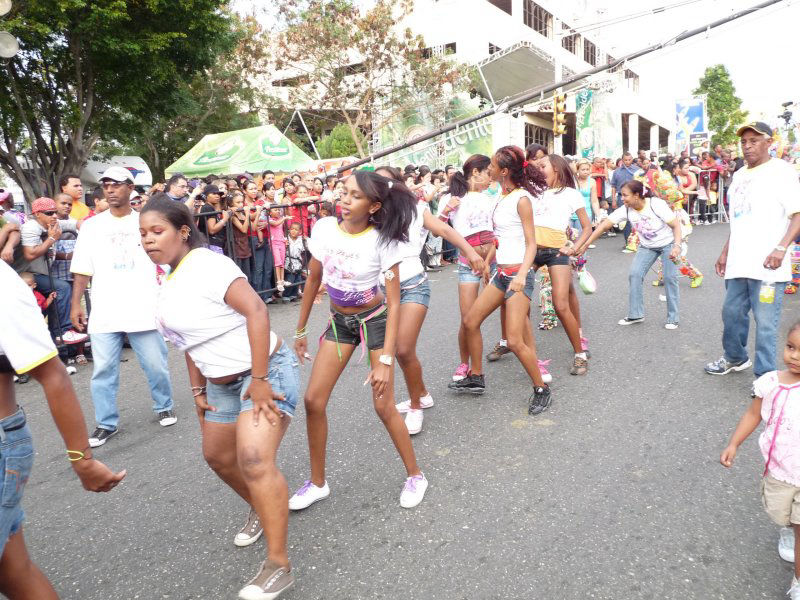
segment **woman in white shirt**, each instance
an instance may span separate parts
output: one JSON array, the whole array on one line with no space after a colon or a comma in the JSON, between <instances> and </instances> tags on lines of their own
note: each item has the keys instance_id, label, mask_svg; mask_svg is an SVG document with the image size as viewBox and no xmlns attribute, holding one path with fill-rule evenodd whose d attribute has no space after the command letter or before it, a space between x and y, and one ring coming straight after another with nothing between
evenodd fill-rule
<instances>
[{"instance_id":1,"label":"woman in white shirt","mask_svg":"<svg viewBox=\"0 0 800 600\"><path fill-rule=\"evenodd\" d=\"M574 351L573 364L570 373L574 375L585 375L588 370L587 340L582 336L578 298L574 287L572 269L569 258L574 252L574 248L568 247L566 233L573 213L577 216L582 230L574 245L579 247L591 234L591 224L581 192L576 189L575 179L568 163L562 156L550 154L539 162L549 188L534 200L533 208L536 225L537 252L534 264L534 270L547 265L552 284L552 298L555 311L565 330Z\"/></svg>"},{"instance_id":2,"label":"woman in white shirt","mask_svg":"<svg viewBox=\"0 0 800 600\"><path fill-rule=\"evenodd\" d=\"M481 394L486 390L482 366L482 339L480 329L482 322L502 304L506 303L507 346L519 359L531 380L534 388L528 399L528 412L532 415L540 414L551 405L550 388L544 383L537 359L535 345L530 330L529 311L534 285L534 273L532 269L537 251L537 246L534 231L533 199L542 193L546 185L544 177L539 169L527 161L521 147L506 146L499 149L492 158L489 171L490 178L500 183L501 191L493 212L493 227L496 249L492 250L487 258L487 265L496 257L497 269L491 279L491 284L485 287L462 322L465 331L470 357L470 372L464 379L450 383L448 387L460 392ZM485 270L488 279L488 265Z\"/></svg>"},{"instance_id":3,"label":"woman in white shirt","mask_svg":"<svg viewBox=\"0 0 800 600\"><path fill-rule=\"evenodd\" d=\"M341 200L341 223L334 217L319 219L313 229L308 244L312 257L295 335L295 350L302 363L307 352L307 323L320 283L326 284L330 302L330 317L313 364L305 397L311 476L293 495L289 503L291 510L301 510L329 496L325 460L328 428L326 412L332 391L357 346L362 345L361 358L367 351L370 371L366 381L371 384L374 409L386 428L405 466L407 477L400 499L401 507L412 508L422 501L428 484L417 463L409 433L394 403L394 360L398 337L401 298L399 265L404 257L399 243L409 241L408 230L415 217L416 197L402 184L372 172L357 171L345 182L345 192ZM385 294L379 289L380 274L385 276Z\"/></svg>"},{"instance_id":4,"label":"woman in white shirt","mask_svg":"<svg viewBox=\"0 0 800 600\"><path fill-rule=\"evenodd\" d=\"M208 249L187 208L159 193L144 206L139 219L143 247L154 264L169 264L172 270L161 286L156 318L159 331L184 353L202 433L204 458L217 475L252 507L248 521L234 539L236 546L251 545L266 531L267 557L257 574L239 593L239 598L249 600L276 596L294 583L287 552L288 508L288 486L275 461L278 448L295 410L299 385L299 364L288 346L271 330L267 307L232 260Z\"/></svg>"}]
</instances>

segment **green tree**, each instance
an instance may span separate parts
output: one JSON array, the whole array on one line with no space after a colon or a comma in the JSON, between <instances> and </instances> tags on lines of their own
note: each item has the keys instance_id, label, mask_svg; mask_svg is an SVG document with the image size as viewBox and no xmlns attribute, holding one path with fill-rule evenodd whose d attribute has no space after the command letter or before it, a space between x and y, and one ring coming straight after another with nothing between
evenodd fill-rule
<instances>
[{"instance_id":1,"label":"green tree","mask_svg":"<svg viewBox=\"0 0 800 600\"><path fill-rule=\"evenodd\" d=\"M413 11L414 0L376 0L371 8L365 10L352 0L279 0L279 13L287 28L277 39L276 60L277 78L288 91L289 104L329 111L346 124L359 157L368 155L366 140L412 107L425 104L432 98L447 96L467 88L469 69L444 56L444 51L426 48L423 38L395 25Z\"/></svg>"},{"instance_id":2,"label":"green tree","mask_svg":"<svg viewBox=\"0 0 800 600\"><path fill-rule=\"evenodd\" d=\"M735 88L725 65L719 64L707 68L694 93L707 95L707 106L709 122L708 127L714 134L711 141L713 146L719 144L726 146L737 142L736 130L747 119L747 111L742 110L742 100L736 95Z\"/></svg>"},{"instance_id":3,"label":"green tree","mask_svg":"<svg viewBox=\"0 0 800 600\"><path fill-rule=\"evenodd\" d=\"M21 52L1 67L4 73L0 80L0 167L18 184L29 198L54 192L58 178L65 172L80 170L101 138L124 144L132 126L149 124L154 115L167 115L186 101L183 82L191 81L194 75L213 65L218 56L230 52L237 42L226 0L183 0L176 3L150 0L15 0L11 14L4 20L4 27L19 39Z\"/></svg>"},{"instance_id":4,"label":"green tree","mask_svg":"<svg viewBox=\"0 0 800 600\"><path fill-rule=\"evenodd\" d=\"M353 140L352 134L348 125L341 124L334 127L332 131L328 134L316 141L316 147L322 158L336 158L356 155L358 152L358 146ZM366 143L362 140L362 146Z\"/></svg>"}]
</instances>

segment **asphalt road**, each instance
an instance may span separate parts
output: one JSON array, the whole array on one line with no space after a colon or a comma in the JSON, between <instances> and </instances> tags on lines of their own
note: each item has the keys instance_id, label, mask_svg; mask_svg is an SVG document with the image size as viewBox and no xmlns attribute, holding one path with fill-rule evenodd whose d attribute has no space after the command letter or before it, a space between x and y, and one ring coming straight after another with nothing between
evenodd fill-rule
<instances>
[{"instance_id":1,"label":"asphalt road","mask_svg":"<svg viewBox=\"0 0 800 600\"><path fill-rule=\"evenodd\" d=\"M329 405L330 431L328 469L332 497L290 517L290 555L298 582L286 599L458 599L783 598L791 581L792 566L777 557L777 531L760 506L758 484L763 465L754 436L743 445L732 470L723 469L716 459L749 400L751 371L719 378L703 374L702 365L720 355L722 284L712 266L728 232L726 225L695 228L689 256L707 275L702 288L690 290L688 280L681 280L681 319L678 331L663 330L667 310L654 287L645 287L647 322L624 328L615 323L626 314L629 255L621 254L622 238L602 239L588 261L600 287L595 295L581 297L584 326L593 355L587 377L570 377L571 351L562 328L535 333L540 356L552 359L554 404L549 411L534 419L525 412L529 383L513 356L487 366L487 392L482 398L454 396L445 387L457 362L457 278L452 268L431 275L433 298L418 349L436 406L426 411L425 430L413 439L419 460L431 484L423 504L411 511L398 506L405 472L362 387L366 365L349 365ZM25 493L26 535L30 550L64 599L232 599L263 559L263 541L242 550L231 543L248 509L205 465L182 355L170 350L170 363L179 423L163 430L155 420L143 374L129 349L121 373L121 432L95 454L116 469L128 468L127 480L109 495L84 493L71 471L37 383L15 387L33 428L37 452L35 469ZM300 406L281 448L279 461L293 491L309 475L304 413ZM270 307L273 326L283 337L292 335L298 307ZM92 426L88 366L72 378ZM786 296L780 337L798 313L798 299ZM485 349L495 342L500 327L495 314L484 325ZM326 310L316 306L309 330L321 331ZM396 386L400 398L406 392L401 380Z\"/></svg>"}]
</instances>

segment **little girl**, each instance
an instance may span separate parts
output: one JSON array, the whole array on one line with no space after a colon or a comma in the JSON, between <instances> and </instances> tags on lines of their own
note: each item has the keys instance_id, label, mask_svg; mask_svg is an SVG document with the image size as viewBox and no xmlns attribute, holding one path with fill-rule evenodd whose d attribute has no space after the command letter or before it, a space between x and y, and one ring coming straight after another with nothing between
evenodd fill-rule
<instances>
[{"instance_id":1,"label":"little girl","mask_svg":"<svg viewBox=\"0 0 800 600\"><path fill-rule=\"evenodd\" d=\"M755 381L754 388L756 396L737 426L728 445L721 454L720 461L723 466L731 467L738 448L763 420L767 423L759 439L759 445L766 464L761 484L762 503L769 517L782 528L779 539L779 555L785 560L792 562L798 549L800 535L796 535L800 524L800 442L796 433L800 423L800 320L790 328L783 352L783 358L787 370L768 372ZM795 562L794 576L789 593L792 600L800 600L800 563Z\"/></svg>"},{"instance_id":2,"label":"little girl","mask_svg":"<svg viewBox=\"0 0 800 600\"><path fill-rule=\"evenodd\" d=\"M292 218L286 215L281 215L280 209L276 208L272 208L269 212L269 222L271 247L274 259L276 284L278 291L283 292L285 288L284 271L284 264L286 253L286 242L284 234L284 223Z\"/></svg>"}]
</instances>

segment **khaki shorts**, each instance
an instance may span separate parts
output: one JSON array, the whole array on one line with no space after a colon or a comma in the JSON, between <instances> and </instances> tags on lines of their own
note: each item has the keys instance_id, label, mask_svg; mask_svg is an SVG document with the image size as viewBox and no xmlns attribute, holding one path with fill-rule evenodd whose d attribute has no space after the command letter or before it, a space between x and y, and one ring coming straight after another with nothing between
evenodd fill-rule
<instances>
[{"instance_id":1,"label":"khaki shorts","mask_svg":"<svg viewBox=\"0 0 800 600\"><path fill-rule=\"evenodd\" d=\"M794 524L800 524L800 488L778 480L767 474L761 481L760 485L762 504L769 517L777 524L784 527Z\"/></svg>"}]
</instances>

